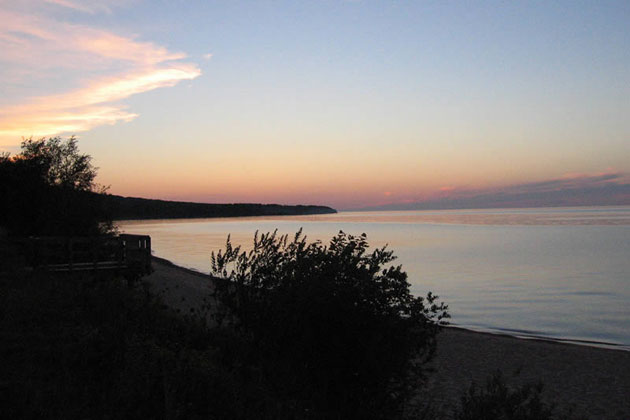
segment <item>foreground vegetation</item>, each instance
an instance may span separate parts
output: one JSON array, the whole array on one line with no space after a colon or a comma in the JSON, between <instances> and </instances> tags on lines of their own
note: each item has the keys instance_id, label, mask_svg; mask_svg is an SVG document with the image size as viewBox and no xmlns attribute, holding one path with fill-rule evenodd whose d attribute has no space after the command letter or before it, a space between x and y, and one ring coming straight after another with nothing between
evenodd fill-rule
<instances>
[{"instance_id":1,"label":"foreground vegetation","mask_svg":"<svg viewBox=\"0 0 630 420\"><path fill-rule=\"evenodd\" d=\"M226 298L225 305L239 315L238 319L224 313L222 325L210 328L202 316L178 315L141 287L130 289L122 279L88 276L56 277L50 274L3 273L0 277L0 409L7 418L37 419L41 418L236 419L394 419L398 418L439 419L445 414L431 408L421 390L424 363L435 347L436 323L444 307L409 295L399 268L377 269L367 261L386 261L391 255L380 251L358 258L364 239L339 235L329 249L297 240L274 249L280 239L263 234L258 254L244 257L232 248L218 258L217 268L239 254L237 267L226 275L238 283L224 283L218 294ZM560 419L551 406L542 401L539 387L510 388L498 377L483 386L474 386L448 414L460 419ZM321 264L301 266L300 258L318 260ZM415 395L418 411L409 405L409 396Z\"/></svg>"},{"instance_id":2,"label":"foreground vegetation","mask_svg":"<svg viewBox=\"0 0 630 420\"><path fill-rule=\"evenodd\" d=\"M294 418L297 413L310 413L311 418L399 418L406 403L421 383L424 365L432 356L436 346L435 338L442 320L448 316L445 304L437 304L437 297L430 294L425 298L411 296L406 273L398 266L389 265L394 259L393 253L383 248L369 252L366 236L355 237L341 232L326 245L316 242L310 243L298 232L292 240L272 233L254 237L254 248L249 253L233 247L228 239L225 252L212 256L212 273L225 281L218 282L217 297L233 320L230 324L239 334L250 338L252 351L249 360L255 365L262 384L276 391L275 399L281 417Z\"/></svg>"},{"instance_id":3,"label":"foreground vegetation","mask_svg":"<svg viewBox=\"0 0 630 420\"><path fill-rule=\"evenodd\" d=\"M156 300L139 290L131 291L119 280L82 278L20 277L2 278L0 301L0 361L0 406L6 418L52 418L75 419L139 418L174 419L203 418L249 418L257 412L258 391L252 388L242 370L237 364L243 342L237 338L227 336L227 331L209 331L194 319L183 319L175 316Z\"/></svg>"}]
</instances>

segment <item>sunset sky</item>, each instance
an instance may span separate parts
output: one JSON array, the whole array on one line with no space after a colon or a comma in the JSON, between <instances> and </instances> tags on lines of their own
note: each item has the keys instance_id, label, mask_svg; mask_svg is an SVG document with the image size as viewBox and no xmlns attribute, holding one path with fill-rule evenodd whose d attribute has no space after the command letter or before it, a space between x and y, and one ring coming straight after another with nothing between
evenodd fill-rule
<instances>
[{"instance_id":1,"label":"sunset sky","mask_svg":"<svg viewBox=\"0 0 630 420\"><path fill-rule=\"evenodd\" d=\"M324 204L343 209L471 199L491 201L498 196L516 197L515 204L541 204L555 195L578 190L581 204L630 204L630 1L530 1L514 2L386 1L285 1L0 0L0 150L17 152L22 137L77 135L81 151L91 154L99 171L98 181L119 195L206 202L254 202L296 204Z\"/></svg>"}]
</instances>

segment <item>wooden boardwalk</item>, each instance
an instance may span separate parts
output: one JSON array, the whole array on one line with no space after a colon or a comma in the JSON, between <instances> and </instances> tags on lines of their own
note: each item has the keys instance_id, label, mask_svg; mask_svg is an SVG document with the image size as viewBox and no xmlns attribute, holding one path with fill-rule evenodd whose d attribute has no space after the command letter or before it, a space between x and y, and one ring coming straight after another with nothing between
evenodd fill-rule
<instances>
[{"instance_id":1,"label":"wooden boardwalk","mask_svg":"<svg viewBox=\"0 0 630 420\"><path fill-rule=\"evenodd\" d=\"M44 237L12 238L9 242L20 260L20 264L25 270L65 273L91 271L95 272L104 271L115 271L123 275L140 276L152 273L151 262L151 238L146 235L134 235L122 234L114 237Z\"/></svg>"}]
</instances>

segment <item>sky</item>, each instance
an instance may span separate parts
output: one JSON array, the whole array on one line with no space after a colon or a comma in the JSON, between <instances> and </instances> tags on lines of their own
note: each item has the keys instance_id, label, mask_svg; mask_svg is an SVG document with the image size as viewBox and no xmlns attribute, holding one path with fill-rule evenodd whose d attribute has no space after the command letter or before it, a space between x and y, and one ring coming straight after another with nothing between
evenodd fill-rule
<instances>
[{"instance_id":1,"label":"sky","mask_svg":"<svg viewBox=\"0 0 630 420\"><path fill-rule=\"evenodd\" d=\"M0 151L18 152L22 138L77 135L81 151L90 154L99 170L98 183L109 186L109 193L129 196L203 202L249 202L329 205L336 209L630 204L630 1L557 1L487 2L329 0L314 1L54 0L0 0Z\"/></svg>"}]
</instances>

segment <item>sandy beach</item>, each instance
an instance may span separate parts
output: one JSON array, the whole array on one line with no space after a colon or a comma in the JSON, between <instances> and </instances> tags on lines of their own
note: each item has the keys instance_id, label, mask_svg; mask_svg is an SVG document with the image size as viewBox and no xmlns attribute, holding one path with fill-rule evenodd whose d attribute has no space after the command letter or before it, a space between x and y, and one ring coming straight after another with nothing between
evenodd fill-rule
<instances>
[{"instance_id":1,"label":"sandy beach","mask_svg":"<svg viewBox=\"0 0 630 420\"><path fill-rule=\"evenodd\" d=\"M630 352L548 341L522 339L509 336L475 332L457 328L445 328L438 338L438 349L436 357L432 362L435 372L430 376L428 385L430 393L437 403L447 407L459 402L460 395L468 388L471 381L483 384L488 376L497 370L501 370L507 382L514 384L542 381L544 385L543 394L549 401L553 401L561 408L574 408L576 414L584 415L591 419L630 419ZM513 375L518 371L518 376Z\"/></svg>"},{"instance_id":2,"label":"sandy beach","mask_svg":"<svg viewBox=\"0 0 630 420\"><path fill-rule=\"evenodd\" d=\"M435 404L448 410L459 403L459 398L473 380L481 384L497 370L501 370L507 382L511 384L519 384L541 380L544 384L544 396L558 405L560 409L574 408L576 414L581 414L593 419L630 419L630 352L548 341L524 339L509 336L475 332L462 329L449 327L439 335L437 354L431 365L435 370L428 379L428 392ZM153 258L154 273L143 279L152 292L162 295L165 303L180 312L198 311L203 305L205 297L212 291L212 279L207 275L176 266L166 260Z\"/></svg>"}]
</instances>

